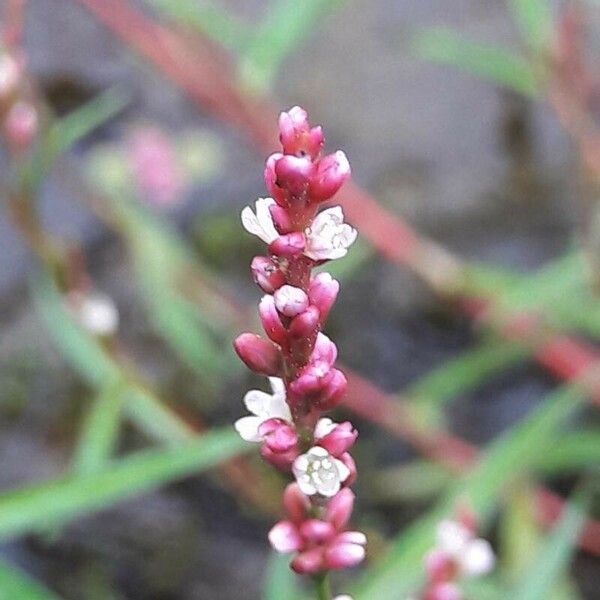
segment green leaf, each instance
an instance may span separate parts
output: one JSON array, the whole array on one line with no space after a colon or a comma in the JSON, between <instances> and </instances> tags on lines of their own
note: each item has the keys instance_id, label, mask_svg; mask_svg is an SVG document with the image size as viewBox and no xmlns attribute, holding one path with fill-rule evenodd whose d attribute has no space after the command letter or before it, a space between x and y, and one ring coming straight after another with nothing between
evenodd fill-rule
<instances>
[{"instance_id":1,"label":"green leaf","mask_svg":"<svg viewBox=\"0 0 600 600\"><path fill-rule=\"evenodd\" d=\"M540 458L535 467L543 473L549 475L568 472L578 472L584 469L591 469L600 464L600 432L594 431L569 432L561 436L560 443L549 448Z\"/></svg>"},{"instance_id":2,"label":"green leaf","mask_svg":"<svg viewBox=\"0 0 600 600\"><path fill-rule=\"evenodd\" d=\"M262 600L280 600L284 598L287 600L297 600L301 595L296 576L289 566L290 560L290 556L272 552L267 565L263 589Z\"/></svg>"},{"instance_id":3,"label":"green leaf","mask_svg":"<svg viewBox=\"0 0 600 600\"><path fill-rule=\"evenodd\" d=\"M0 600L61 600L58 596L46 588L40 583L36 581L20 569L0 560Z\"/></svg>"},{"instance_id":4,"label":"green leaf","mask_svg":"<svg viewBox=\"0 0 600 600\"><path fill-rule=\"evenodd\" d=\"M519 26L529 45L534 49L540 51L544 49L549 41L553 30L551 6L549 0L510 0L510 5L513 16Z\"/></svg>"},{"instance_id":5,"label":"green leaf","mask_svg":"<svg viewBox=\"0 0 600 600\"><path fill-rule=\"evenodd\" d=\"M472 74L489 80L499 85L510 88L522 94L529 96L535 96L538 88L534 71L530 65L523 59L506 50L467 40L452 30L443 28L433 28L421 32L414 37L413 44L414 50L418 56L428 60L457 67Z\"/></svg>"},{"instance_id":6,"label":"green leaf","mask_svg":"<svg viewBox=\"0 0 600 600\"><path fill-rule=\"evenodd\" d=\"M327 14L341 5L342 0L304 0L300 3L296 0L275 0L268 9L267 15L255 30L253 38L241 55L239 68L242 85L249 90L261 94L270 89L284 59L318 28Z\"/></svg>"},{"instance_id":7,"label":"green leaf","mask_svg":"<svg viewBox=\"0 0 600 600\"><path fill-rule=\"evenodd\" d=\"M143 432L160 441L173 442L189 439L194 433L190 427L165 406L162 402L140 383L132 379L131 374L122 370L100 345L97 340L77 324L66 308L62 297L48 274L41 272L31 282L34 303L56 345L64 357L85 381L96 390L101 390L106 382L122 380L128 384L125 412Z\"/></svg>"},{"instance_id":8,"label":"green leaf","mask_svg":"<svg viewBox=\"0 0 600 600\"><path fill-rule=\"evenodd\" d=\"M590 499L586 497L584 501L573 502L568 505L559 523L548 537L534 565L524 575L522 579L515 587L509 597L514 600L546 600L551 592L556 582L566 570L574 550L574 546L585 520L585 507Z\"/></svg>"},{"instance_id":9,"label":"green leaf","mask_svg":"<svg viewBox=\"0 0 600 600\"><path fill-rule=\"evenodd\" d=\"M78 445L75 452L74 465L75 472L85 475L100 471L112 455L117 441L124 395L124 382L120 379L114 382L108 382L93 401L88 414L85 419Z\"/></svg>"},{"instance_id":10,"label":"green leaf","mask_svg":"<svg viewBox=\"0 0 600 600\"><path fill-rule=\"evenodd\" d=\"M493 443L484 453L478 464L463 481L459 481L449 495L436 507L420 520L400 533L398 537L391 545L387 556L374 565L360 582L353 595L356 600L386 600L393 595L398 597L407 596L418 588L422 571L421 564L424 556L433 543L435 527L440 520L452 513L458 500L465 500L483 520L489 517L503 490L510 481L521 476L533 468L539 458L556 439L559 426L582 405L585 397L583 390L577 385L561 388L546 398L541 406Z\"/></svg>"},{"instance_id":11,"label":"green leaf","mask_svg":"<svg viewBox=\"0 0 600 600\"><path fill-rule=\"evenodd\" d=\"M64 117L53 120L46 137L40 145L26 170L26 177L25 182L31 194L38 187L59 156L63 154L88 135L111 119L125 107L129 101L129 97L120 89L114 88L103 93L89 102L73 111Z\"/></svg>"},{"instance_id":12,"label":"green leaf","mask_svg":"<svg viewBox=\"0 0 600 600\"><path fill-rule=\"evenodd\" d=\"M101 472L80 475L76 474L63 479L8 492L0 496L0 539L6 540L37 530L61 525L75 518L108 507L115 503L154 489L178 479L198 473L214 466L244 451L248 446L231 427L221 430L215 430L191 441L166 448L142 451L123 459Z\"/></svg>"},{"instance_id":13,"label":"green leaf","mask_svg":"<svg viewBox=\"0 0 600 600\"><path fill-rule=\"evenodd\" d=\"M232 16L230 11L225 11L206 1L186 0L144 0L150 6L168 18L173 20L181 26L193 28L202 33L231 50L238 51L246 45L252 33L251 26Z\"/></svg>"}]
</instances>

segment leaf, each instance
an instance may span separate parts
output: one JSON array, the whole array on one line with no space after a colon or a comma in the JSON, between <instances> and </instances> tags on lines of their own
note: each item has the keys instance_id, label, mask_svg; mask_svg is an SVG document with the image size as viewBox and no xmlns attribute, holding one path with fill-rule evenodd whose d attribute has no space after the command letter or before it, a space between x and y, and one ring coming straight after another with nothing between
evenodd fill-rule
<instances>
[{"instance_id":1,"label":"leaf","mask_svg":"<svg viewBox=\"0 0 600 600\"><path fill-rule=\"evenodd\" d=\"M290 556L272 552L267 565L263 589L262 600L280 600L284 598L287 600L296 600L301 597L296 575L291 569L289 565L290 561Z\"/></svg>"},{"instance_id":2,"label":"leaf","mask_svg":"<svg viewBox=\"0 0 600 600\"><path fill-rule=\"evenodd\" d=\"M84 475L100 471L112 455L118 436L122 406L124 397L124 383L120 379L114 382L108 382L93 401L88 414L85 419L78 445L76 449L73 468L75 472Z\"/></svg>"},{"instance_id":3,"label":"leaf","mask_svg":"<svg viewBox=\"0 0 600 600\"><path fill-rule=\"evenodd\" d=\"M231 427L213 431L191 441L166 448L142 451L123 459L100 472L80 475L72 475L66 478L8 492L0 496L0 539L5 540L44 528L57 526L88 513L97 511L141 493L147 492L178 479L198 473L214 466L244 451L248 446Z\"/></svg>"},{"instance_id":4,"label":"leaf","mask_svg":"<svg viewBox=\"0 0 600 600\"><path fill-rule=\"evenodd\" d=\"M553 27L552 24L552 14L549 0L510 0L510 5L513 16L519 26L529 45L535 50L540 51L544 50L551 37Z\"/></svg>"},{"instance_id":5,"label":"leaf","mask_svg":"<svg viewBox=\"0 0 600 600\"><path fill-rule=\"evenodd\" d=\"M319 27L327 14L341 5L341 0L304 0L300 3L295 0L275 0L268 9L267 15L255 30L255 34L245 50L241 54L239 67L242 84L248 89L261 94L270 89L284 59Z\"/></svg>"},{"instance_id":6,"label":"leaf","mask_svg":"<svg viewBox=\"0 0 600 600\"><path fill-rule=\"evenodd\" d=\"M387 600L392 594L398 597L407 596L418 588L422 572L422 559L433 543L435 527L440 520L452 513L458 500L465 500L484 521L489 516L505 486L531 469L556 438L559 425L579 408L586 397L580 386L566 386L549 395L540 407L490 445L484 453L477 466L430 512L411 526L401 532L391 545L388 554L371 568L359 583L353 594L355 600Z\"/></svg>"},{"instance_id":7,"label":"leaf","mask_svg":"<svg viewBox=\"0 0 600 600\"><path fill-rule=\"evenodd\" d=\"M547 475L553 475L558 473L575 472L596 467L600 462L600 432L591 431L570 432L561 436L560 443L549 448L540 458L535 468Z\"/></svg>"},{"instance_id":8,"label":"leaf","mask_svg":"<svg viewBox=\"0 0 600 600\"><path fill-rule=\"evenodd\" d=\"M585 520L585 507L589 501L589 495L583 501L579 500L568 504L560 521L553 531L546 539L543 547L534 564L524 575L522 579L515 587L509 597L514 600L546 600L556 582L565 571L574 550L574 546Z\"/></svg>"},{"instance_id":9,"label":"leaf","mask_svg":"<svg viewBox=\"0 0 600 600\"><path fill-rule=\"evenodd\" d=\"M414 50L418 56L428 60L457 67L472 74L489 80L499 85L507 87L527 96L536 96L538 89L535 74L531 66L523 59L509 51L464 39L457 33L449 29L441 28L432 28L423 31L416 35L413 41Z\"/></svg>"},{"instance_id":10,"label":"leaf","mask_svg":"<svg viewBox=\"0 0 600 600\"><path fill-rule=\"evenodd\" d=\"M129 98L121 89L113 88L101 94L94 99L61 118L54 119L45 138L26 169L24 183L28 188L30 193L36 190L59 156L63 154L88 135L111 119L127 105Z\"/></svg>"},{"instance_id":11,"label":"leaf","mask_svg":"<svg viewBox=\"0 0 600 600\"><path fill-rule=\"evenodd\" d=\"M67 310L62 298L48 274L41 272L31 282L34 304L44 320L47 328L56 345L66 359L87 384L98 390L102 389L106 382L122 380L128 384L127 397L124 410L138 426L143 431L155 439L170 442L186 440L193 435L193 430L139 382L132 381L130 373L125 373L100 345L97 340L77 324Z\"/></svg>"},{"instance_id":12,"label":"leaf","mask_svg":"<svg viewBox=\"0 0 600 600\"><path fill-rule=\"evenodd\" d=\"M174 2L170 0L144 0L145 3L182 26L195 29L211 38L225 47L238 52L247 44L252 32L251 26L238 19L234 18L229 11L225 11L205 1L200 2L192 0L178 0Z\"/></svg>"},{"instance_id":13,"label":"leaf","mask_svg":"<svg viewBox=\"0 0 600 600\"><path fill-rule=\"evenodd\" d=\"M58 596L46 588L40 583L36 581L20 569L0 560L0 600L61 600Z\"/></svg>"}]
</instances>

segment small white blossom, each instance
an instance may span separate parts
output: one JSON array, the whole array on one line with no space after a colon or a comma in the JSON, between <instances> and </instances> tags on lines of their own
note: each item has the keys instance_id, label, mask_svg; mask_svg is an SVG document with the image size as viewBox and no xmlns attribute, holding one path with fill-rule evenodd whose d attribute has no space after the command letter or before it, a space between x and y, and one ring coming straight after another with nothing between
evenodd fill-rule
<instances>
[{"instance_id":1,"label":"small white blossom","mask_svg":"<svg viewBox=\"0 0 600 600\"><path fill-rule=\"evenodd\" d=\"M300 288L290 285L284 285L274 292L274 299L277 310L284 315L289 317L293 317L305 311L309 304L309 300L307 294Z\"/></svg>"},{"instance_id":2,"label":"small white blossom","mask_svg":"<svg viewBox=\"0 0 600 600\"><path fill-rule=\"evenodd\" d=\"M341 484L350 476L350 470L343 462L333 457L323 447L315 446L306 453L297 457L293 464L292 470L301 491L306 495L318 494L328 497L334 497L341 488Z\"/></svg>"},{"instance_id":3,"label":"small white blossom","mask_svg":"<svg viewBox=\"0 0 600 600\"><path fill-rule=\"evenodd\" d=\"M464 575L477 576L485 574L492 570L495 562L494 554L489 542L481 538L475 538L472 532L466 527L456 521L445 520L438 525L437 534L437 548L448 555L456 561Z\"/></svg>"},{"instance_id":4,"label":"small white blossom","mask_svg":"<svg viewBox=\"0 0 600 600\"><path fill-rule=\"evenodd\" d=\"M319 419L316 426L314 431L314 435L315 439L319 440L323 438L333 431L338 425L338 424L328 417L324 417Z\"/></svg>"},{"instance_id":5,"label":"small white blossom","mask_svg":"<svg viewBox=\"0 0 600 600\"><path fill-rule=\"evenodd\" d=\"M317 260L335 259L345 256L348 249L356 239L357 231L348 224L344 223L344 218L341 206L337 206L322 211L316 216L311 225L306 231L306 247L304 254L310 258Z\"/></svg>"},{"instance_id":6,"label":"small white blossom","mask_svg":"<svg viewBox=\"0 0 600 600\"><path fill-rule=\"evenodd\" d=\"M104 336L113 335L117 331L119 323L119 315L117 307L111 297L105 294L98 292L83 293L73 292L67 298L68 308L79 324L85 329L94 335L99 336Z\"/></svg>"},{"instance_id":7,"label":"small white blossom","mask_svg":"<svg viewBox=\"0 0 600 600\"><path fill-rule=\"evenodd\" d=\"M266 198L260 198L255 202L256 214L249 205L244 208L241 214L242 224L247 231L257 236L266 243L269 244L280 236L275 228L269 207L276 203L272 198Z\"/></svg>"},{"instance_id":8,"label":"small white blossom","mask_svg":"<svg viewBox=\"0 0 600 600\"><path fill-rule=\"evenodd\" d=\"M282 379L275 377L269 377L270 384L272 389L272 395L260 390L251 390L246 393L243 401L251 416L242 417L235 422L235 428L244 440L252 442L261 442L262 438L259 433L259 429L262 424L270 419L277 418L282 419L288 422L292 421L290 410L286 402L286 398L285 387Z\"/></svg>"}]
</instances>

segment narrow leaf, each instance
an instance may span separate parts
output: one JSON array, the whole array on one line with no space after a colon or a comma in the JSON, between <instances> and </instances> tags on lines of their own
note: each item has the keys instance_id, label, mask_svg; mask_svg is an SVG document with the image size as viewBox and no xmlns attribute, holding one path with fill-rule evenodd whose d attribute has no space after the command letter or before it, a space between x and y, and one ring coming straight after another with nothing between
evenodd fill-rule
<instances>
[{"instance_id":1,"label":"narrow leaf","mask_svg":"<svg viewBox=\"0 0 600 600\"><path fill-rule=\"evenodd\" d=\"M61 480L44 483L6 493L0 497L0 539L5 540L44 528L57 526L88 513L100 510L120 501L151 490L181 478L195 474L214 466L245 450L248 445L230 428L210 432L192 441L163 449L143 451L122 460L101 472L84 475L73 475Z\"/></svg>"},{"instance_id":2,"label":"narrow leaf","mask_svg":"<svg viewBox=\"0 0 600 600\"><path fill-rule=\"evenodd\" d=\"M57 595L52 592L18 568L0 560L0 600L61 600Z\"/></svg>"},{"instance_id":3,"label":"narrow leaf","mask_svg":"<svg viewBox=\"0 0 600 600\"><path fill-rule=\"evenodd\" d=\"M537 84L535 75L532 68L526 61L506 50L463 39L459 34L449 29L439 28L433 28L418 33L413 41L414 50L418 56L428 60L457 67L472 74L489 80L499 85L507 87L527 96L535 96L537 92Z\"/></svg>"},{"instance_id":4,"label":"narrow leaf","mask_svg":"<svg viewBox=\"0 0 600 600\"><path fill-rule=\"evenodd\" d=\"M510 4L512 13L528 43L532 48L539 51L543 50L550 39L552 31L552 14L549 0L510 0Z\"/></svg>"}]
</instances>

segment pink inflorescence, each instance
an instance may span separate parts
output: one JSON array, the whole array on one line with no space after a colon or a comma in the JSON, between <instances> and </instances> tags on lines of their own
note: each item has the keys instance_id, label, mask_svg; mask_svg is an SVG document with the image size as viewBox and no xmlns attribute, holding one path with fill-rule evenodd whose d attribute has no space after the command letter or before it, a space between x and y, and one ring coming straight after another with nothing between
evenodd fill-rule
<instances>
[{"instance_id":1,"label":"pink inflorescence","mask_svg":"<svg viewBox=\"0 0 600 600\"><path fill-rule=\"evenodd\" d=\"M291 565L296 572L313 575L357 565L364 559L366 539L363 533L346 530L355 498L349 487L356 478L356 467L349 452L358 435L350 422L337 423L321 415L342 402L347 383L344 374L334 367L337 355L336 345L321 331L339 290L339 283L327 272L312 275L315 267L344 256L356 237L356 231L345 222L341 206L319 210L324 203L331 199L350 176L350 165L342 151L321 157L324 139L321 127L310 127L306 111L296 106L280 115L279 126L282 151L267 158L264 175L270 197L257 199L254 208L246 206L241 215L244 227L268 245L267 255L253 258L251 269L255 281L265 294L259 302L259 313L266 336L243 333L233 342L237 353L247 366L255 372L270 377L271 393L252 389L245 395L244 403L251 414L238 420L234 426L244 439L261 444L261 456L275 466L294 475L296 481L287 487L284 497L286 519L276 524L268 535L272 545L278 552L296 552Z\"/></svg>"}]
</instances>

